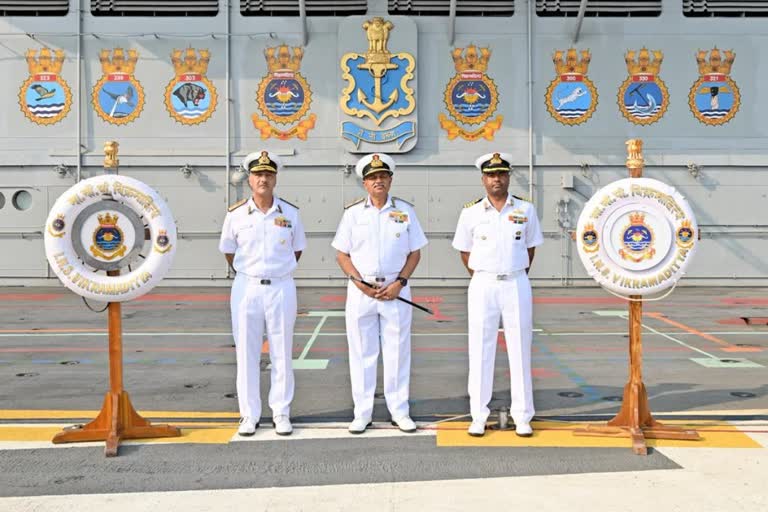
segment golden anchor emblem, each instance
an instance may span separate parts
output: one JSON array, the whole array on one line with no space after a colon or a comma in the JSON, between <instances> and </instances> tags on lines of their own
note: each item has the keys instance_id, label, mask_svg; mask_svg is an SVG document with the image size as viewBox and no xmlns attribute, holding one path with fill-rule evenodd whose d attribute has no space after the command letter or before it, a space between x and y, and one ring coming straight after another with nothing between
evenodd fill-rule
<instances>
[{"instance_id":1,"label":"golden anchor emblem","mask_svg":"<svg viewBox=\"0 0 768 512\"><path fill-rule=\"evenodd\" d=\"M363 23L362 27L365 31L368 42L368 51L364 54L349 53L343 56L341 64L344 71L343 77L351 82L344 90L340 105L346 114L358 117L368 116L378 125L387 117L391 116L396 117L411 113L415 107L415 101L413 97L413 90L406 86L407 81L413 78L413 71L415 67L415 61L410 54L402 53L394 54L389 51L387 47L390 32L394 27L393 23L380 17L375 17ZM367 71L373 79L373 99L370 98L370 89L367 93L361 88L357 88L356 97L358 104L364 106L367 110L352 108L347 104L351 98L351 94L356 87L354 73L350 68L362 71ZM388 71L400 71L395 78L401 83L385 99L382 83ZM406 97L407 105L403 108L395 109L388 111L400 98L401 88ZM349 67L348 60L364 57L364 62ZM404 60L407 64L404 70L400 70L401 64L397 63L397 59ZM395 63L391 60L396 56Z\"/></svg>"}]
</instances>

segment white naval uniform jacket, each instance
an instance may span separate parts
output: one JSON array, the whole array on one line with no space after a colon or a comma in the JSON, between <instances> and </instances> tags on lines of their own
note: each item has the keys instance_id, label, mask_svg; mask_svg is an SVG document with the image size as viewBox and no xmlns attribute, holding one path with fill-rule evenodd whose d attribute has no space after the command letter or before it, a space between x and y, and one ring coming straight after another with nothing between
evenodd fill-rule
<instances>
[{"instance_id":1,"label":"white naval uniform jacket","mask_svg":"<svg viewBox=\"0 0 768 512\"><path fill-rule=\"evenodd\" d=\"M274 198L273 204L265 214L255 205L252 196L240 206L228 212L223 225L219 248L222 253L234 254L233 268L239 273L254 277L276 278L290 275L298 267L294 252L303 251L306 246L306 235L297 208L278 197Z\"/></svg>"},{"instance_id":2,"label":"white naval uniform jacket","mask_svg":"<svg viewBox=\"0 0 768 512\"><path fill-rule=\"evenodd\" d=\"M403 200L390 196L381 211L371 204L370 195L345 209L332 245L336 249L349 255L354 266L362 276L372 275L383 276L400 273L409 254L427 245L427 239L420 225L412 205Z\"/></svg>"},{"instance_id":3,"label":"white naval uniform jacket","mask_svg":"<svg viewBox=\"0 0 768 512\"><path fill-rule=\"evenodd\" d=\"M506 203L500 212L490 203L487 196L465 207L460 215L452 245L457 250L470 253L468 264L469 268L476 272L485 272L497 274L509 274L528 268L530 264L527 249L541 245L544 241L534 204L508 194Z\"/></svg>"}]
</instances>

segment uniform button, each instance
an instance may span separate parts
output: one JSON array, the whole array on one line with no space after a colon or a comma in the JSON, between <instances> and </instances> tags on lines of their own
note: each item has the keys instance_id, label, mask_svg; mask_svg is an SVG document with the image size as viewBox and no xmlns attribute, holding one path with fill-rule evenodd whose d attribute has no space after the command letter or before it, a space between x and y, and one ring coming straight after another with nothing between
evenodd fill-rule
<instances>
[{"instance_id":1,"label":"uniform button","mask_svg":"<svg viewBox=\"0 0 768 512\"><path fill-rule=\"evenodd\" d=\"M280 244L285 244L285 240L280 240Z\"/></svg>"},{"instance_id":2,"label":"uniform button","mask_svg":"<svg viewBox=\"0 0 768 512\"><path fill-rule=\"evenodd\" d=\"M395 237L396 236L398 239L400 237L400 233L396 233Z\"/></svg>"},{"instance_id":3,"label":"uniform button","mask_svg":"<svg viewBox=\"0 0 768 512\"><path fill-rule=\"evenodd\" d=\"M486 240L486 236L481 236L481 240Z\"/></svg>"}]
</instances>

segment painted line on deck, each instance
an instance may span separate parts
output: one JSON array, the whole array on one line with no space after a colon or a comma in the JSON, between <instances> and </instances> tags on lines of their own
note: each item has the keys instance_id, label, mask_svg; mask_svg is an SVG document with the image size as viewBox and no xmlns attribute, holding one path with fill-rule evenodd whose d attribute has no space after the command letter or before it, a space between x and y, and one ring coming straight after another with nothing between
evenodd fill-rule
<instances>
[{"instance_id":1,"label":"painted line on deck","mask_svg":"<svg viewBox=\"0 0 768 512\"><path fill-rule=\"evenodd\" d=\"M728 352L762 352L762 349L758 347L738 347L726 341L709 334L700 331L694 328L677 321L671 319L659 312L650 312L645 315L681 329L689 333L696 335L723 347L722 350Z\"/></svg>"}]
</instances>

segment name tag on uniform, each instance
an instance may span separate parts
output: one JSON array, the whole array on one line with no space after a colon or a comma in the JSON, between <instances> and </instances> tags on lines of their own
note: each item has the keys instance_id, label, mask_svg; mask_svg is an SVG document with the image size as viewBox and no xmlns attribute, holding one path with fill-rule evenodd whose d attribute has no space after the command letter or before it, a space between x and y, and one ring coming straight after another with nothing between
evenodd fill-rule
<instances>
[{"instance_id":1,"label":"name tag on uniform","mask_svg":"<svg viewBox=\"0 0 768 512\"><path fill-rule=\"evenodd\" d=\"M292 224L290 220L284 217L280 216L281 217L276 217L274 222L276 226L277 226L285 228L291 228Z\"/></svg>"},{"instance_id":2,"label":"name tag on uniform","mask_svg":"<svg viewBox=\"0 0 768 512\"><path fill-rule=\"evenodd\" d=\"M408 221L408 214L407 214L403 212L390 212L389 216L394 222L399 223L404 223Z\"/></svg>"},{"instance_id":3,"label":"name tag on uniform","mask_svg":"<svg viewBox=\"0 0 768 512\"><path fill-rule=\"evenodd\" d=\"M512 214L508 216L509 221L510 221L516 224L522 224L528 221L527 216Z\"/></svg>"}]
</instances>

